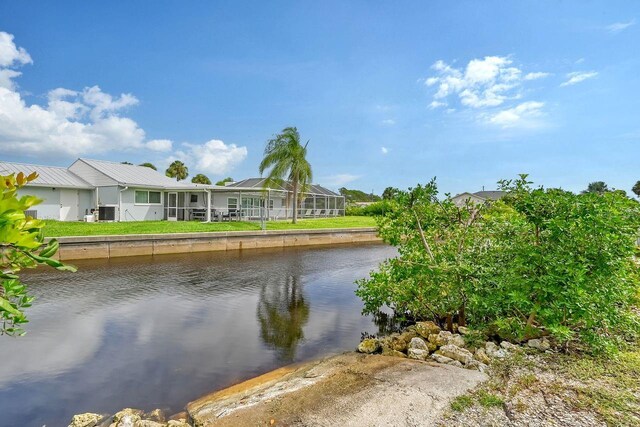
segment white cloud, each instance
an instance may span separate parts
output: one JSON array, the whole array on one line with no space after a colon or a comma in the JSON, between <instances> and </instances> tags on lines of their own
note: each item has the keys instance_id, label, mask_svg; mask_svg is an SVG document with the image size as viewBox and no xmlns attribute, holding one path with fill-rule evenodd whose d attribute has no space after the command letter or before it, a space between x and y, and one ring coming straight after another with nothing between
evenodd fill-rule
<instances>
[{"instance_id":1,"label":"white cloud","mask_svg":"<svg viewBox=\"0 0 640 427\"><path fill-rule=\"evenodd\" d=\"M239 147L234 144L226 144L222 141L213 139L203 144L182 143L184 149L176 152L168 161L172 161L176 159L183 161L189 166L195 164L195 169L202 172L207 172L216 175L221 175L230 171L246 158L248 151L246 147Z\"/></svg>"},{"instance_id":2,"label":"white cloud","mask_svg":"<svg viewBox=\"0 0 640 427\"><path fill-rule=\"evenodd\" d=\"M388 154L389 151L388 148L387 148L383 146L382 148L381 146L381 153L384 155Z\"/></svg>"},{"instance_id":3,"label":"white cloud","mask_svg":"<svg viewBox=\"0 0 640 427\"><path fill-rule=\"evenodd\" d=\"M151 140L145 143L145 146L149 149L155 151L164 151L162 152L170 151L172 148L172 141L167 139L158 139L154 140Z\"/></svg>"},{"instance_id":4,"label":"white cloud","mask_svg":"<svg viewBox=\"0 0 640 427\"><path fill-rule=\"evenodd\" d=\"M520 104L512 108L503 110L495 114L487 115L486 118L489 123L505 128L522 127L537 127L540 123L536 120L543 115L542 109L545 103L533 101L529 101Z\"/></svg>"},{"instance_id":5,"label":"white cloud","mask_svg":"<svg viewBox=\"0 0 640 427\"><path fill-rule=\"evenodd\" d=\"M10 67L20 65L28 64L33 62L30 56L23 47L17 47L13 41L14 36L5 32L0 32L0 67Z\"/></svg>"},{"instance_id":6,"label":"white cloud","mask_svg":"<svg viewBox=\"0 0 640 427\"><path fill-rule=\"evenodd\" d=\"M337 174L329 176L322 178L320 183L323 185L334 188L343 186L360 178L361 178L361 175L355 175L346 173L344 174Z\"/></svg>"},{"instance_id":7,"label":"white cloud","mask_svg":"<svg viewBox=\"0 0 640 427\"><path fill-rule=\"evenodd\" d=\"M436 109L440 107L443 107L447 105L445 102L436 101L434 100L429 104L429 108L432 109Z\"/></svg>"},{"instance_id":8,"label":"white cloud","mask_svg":"<svg viewBox=\"0 0 640 427\"><path fill-rule=\"evenodd\" d=\"M633 19L627 22L619 22L611 24L605 27L605 29L611 33L617 33L623 31L632 26L635 25L636 21L637 20Z\"/></svg>"},{"instance_id":9,"label":"white cloud","mask_svg":"<svg viewBox=\"0 0 640 427\"><path fill-rule=\"evenodd\" d=\"M119 115L127 108L138 104L136 97L127 93L116 96L103 92L99 86L87 87L80 91L63 88L57 88L48 92L46 105L28 104L16 90L14 81L21 73L10 68L33 62L25 49L16 46L11 35L0 31L0 151L7 153L18 153L24 155L55 155L63 157L76 157L87 154L94 155L117 150L140 150L169 151L172 145L171 141L164 139L147 141L144 130L133 120Z\"/></svg>"},{"instance_id":10,"label":"white cloud","mask_svg":"<svg viewBox=\"0 0 640 427\"><path fill-rule=\"evenodd\" d=\"M562 87L576 84L586 80L597 76L599 72L592 71L587 72L575 72L569 73L565 76L569 79L560 85Z\"/></svg>"},{"instance_id":11,"label":"white cloud","mask_svg":"<svg viewBox=\"0 0 640 427\"><path fill-rule=\"evenodd\" d=\"M396 121L392 119L385 119L386 120L382 120L381 124L382 122L383 125L392 126L396 124Z\"/></svg>"},{"instance_id":12,"label":"white cloud","mask_svg":"<svg viewBox=\"0 0 640 427\"><path fill-rule=\"evenodd\" d=\"M524 80L535 80L547 77L551 75L550 73L542 72L529 72L531 73L527 73L524 77Z\"/></svg>"},{"instance_id":13,"label":"white cloud","mask_svg":"<svg viewBox=\"0 0 640 427\"><path fill-rule=\"evenodd\" d=\"M462 105L473 108L493 107L498 106L511 99L515 99L519 96L517 92L523 80L522 72L519 68L512 66L513 61L507 57L493 56L487 56L482 59L473 59L463 68L455 68L440 60L436 61L431 68L436 71L438 75L427 78L424 83L428 86L433 86L437 88L433 101L430 105L431 109L446 105L443 100L451 96L457 97Z\"/></svg>"}]
</instances>

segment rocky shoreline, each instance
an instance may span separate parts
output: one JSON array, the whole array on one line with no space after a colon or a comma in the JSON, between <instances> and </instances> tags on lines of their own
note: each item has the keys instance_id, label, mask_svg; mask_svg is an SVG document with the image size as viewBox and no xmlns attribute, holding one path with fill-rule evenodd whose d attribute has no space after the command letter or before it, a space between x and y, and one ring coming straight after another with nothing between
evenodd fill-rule
<instances>
[{"instance_id":1,"label":"rocky shoreline","mask_svg":"<svg viewBox=\"0 0 640 427\"><path fill-rule=\"evenodd\" d=\"M357 351L366 354L377 354L425 361L430 360L442 364L484 372L494 358L503 359L513 352L522 350L520 346L507 341L501 341L499 345L492 341L486 341L482 334L462 326L453 326L457 333L442 330L438 325L430 321L424 321L410 326L401 332L379 338L371 337L363 339L358 346ZM527 340L526 346L541 351L550 351L551 344L546 337Z\"/></svg>"}]
</instances>

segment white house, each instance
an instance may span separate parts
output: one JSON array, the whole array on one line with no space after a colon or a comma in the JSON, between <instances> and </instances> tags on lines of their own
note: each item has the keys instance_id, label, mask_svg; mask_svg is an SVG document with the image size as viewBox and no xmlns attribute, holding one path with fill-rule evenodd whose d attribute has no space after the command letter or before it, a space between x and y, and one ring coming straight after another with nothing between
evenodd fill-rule
<instances>
[{"instance_id":1,"label":"white house","mask_svg":"<svg viewBox=\"0 0 640 427\"><path fill-rule=\"evenodd\" d=\"M34 195L44 200L29 213L34 217L67 221L82 220L85 216L97 212L100 221L182 220L266 219L284 219L292 216L291 193L285 187L262 189L263 179L250 179L223 186L196 184L175 180L147 167L80 158L67 168L4 162L0 162L0 174L37 172L39 177L19 192ZM320 186L312 184L299 210L300 216L319 217L344 215L344 197Z\"/></svg>"},{"instance_id":2,"label":"white house","mask_svg":"<svg viewBox=\"0 0 640 427\"><path fill-rule=\"evenodd\" d=\"M473 193L465 192L457 195L452 198L452 200L455 204L459 206L464 206L468 200L472 203L481 204L487 202L487 201L498 200L503 197L506 193L503 191L483 191L485 190Z\"/></svg>"}]
</instances>

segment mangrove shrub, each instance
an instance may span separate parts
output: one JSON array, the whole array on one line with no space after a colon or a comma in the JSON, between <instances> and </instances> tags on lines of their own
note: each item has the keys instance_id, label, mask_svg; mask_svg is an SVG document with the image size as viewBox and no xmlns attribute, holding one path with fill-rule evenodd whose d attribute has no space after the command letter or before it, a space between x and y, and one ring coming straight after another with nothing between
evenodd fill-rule
<instances>
[{"instance_id":1,"label":"mangrove shrub","mask_svg":"<svg viewBox=\"0 0 640 427\"><path fill-rule=\"evenodd\" d=\"M399 257L382 262L378 271L372 272L370 278L359 282L357 293L364 301L366 313L375 313L386 305L402 316L434 321L451 330L454 323L471 326L490 334L513 340L523 340L542 335L551 335L564 344L572 342L594 349L611 349L624 340L636 337L639 329L638 316L633 312L638 303L638 267L634 254L640 221L640 204L618 192L576 194L558 189L533 188L524 175L517 180L500 182L506 196L497 202L457 205L448 196L440 200L435 182L399 193L393 199L394 209L379 219L380 233L384 240L398 248Z\"/></svg>"}]
</instances>

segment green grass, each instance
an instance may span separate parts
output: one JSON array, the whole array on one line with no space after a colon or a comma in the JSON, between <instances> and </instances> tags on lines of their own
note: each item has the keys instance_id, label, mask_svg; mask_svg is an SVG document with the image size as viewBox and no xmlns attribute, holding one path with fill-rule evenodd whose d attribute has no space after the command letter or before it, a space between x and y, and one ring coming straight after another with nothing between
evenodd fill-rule
<instances>
[{"instance_id":1,"label":"green grass","mask_svg":"<svg viewBox=\"0 0 640 427\"><path fill-rule=\"evenodd\" d=\"M180 221L176 222L160 221L114 222L95 223L73 222L63 222L51 220L45 220L46 225L42 232L48 237L133 234L155 234L201 232L254 231L260 230L260 224L256 222L240 222L236 221L204 223L199 221ZM267 230L308 229L343 228L353 228L372 227L376 225L373 217L359 216L347 216L343 217L299 220L297 224L293 224L289 221L271 221L267 223Z\"/></svg>"}]
</instances>

